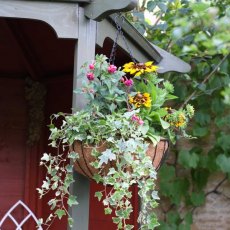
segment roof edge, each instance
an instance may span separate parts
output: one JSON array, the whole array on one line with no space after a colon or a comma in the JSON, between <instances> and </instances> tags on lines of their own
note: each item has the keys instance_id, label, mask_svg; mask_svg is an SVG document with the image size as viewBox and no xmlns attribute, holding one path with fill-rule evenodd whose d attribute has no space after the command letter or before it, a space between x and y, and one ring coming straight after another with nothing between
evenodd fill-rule
<instances>
[{"instance_id":1,"label":"roof edge","mask_svg":"<svg viewBox=\"0 0 230 230\"><path fill-rule=\"evenodd\" d=\"M125 34L130 39L142 50L152 59L156 62L158 63L162 60L162 56L161 55L151 44L133 25L124 17L122 17L120 22L117 22L121 25L122 29L122 30ZM108 18L116 27L115 21L120 19L117 19L118 14L113 14L108 17Z\"/></svg>"},{"instance_id":2,"label":"roof edge","mask_svg":"<svg viewBox=\"0 0 230 230\"><path fill-rule=\"evenodd\" d=\"M137 7L138 0L118 0L114 1L106 0L94 0L94 1L85 6L85 16L91 19L96 21L100 21L104 19L110 15L117 12L124 12L133 10L136 6Z\"/></svg>"}]
</instances>

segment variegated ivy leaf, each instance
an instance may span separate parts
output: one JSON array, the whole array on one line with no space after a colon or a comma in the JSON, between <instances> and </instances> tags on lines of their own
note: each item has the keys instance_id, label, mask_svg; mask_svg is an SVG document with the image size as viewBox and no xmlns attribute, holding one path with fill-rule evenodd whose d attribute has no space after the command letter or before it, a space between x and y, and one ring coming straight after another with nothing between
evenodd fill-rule
<instances>
[{"instance_id":1,"label":"variegated ivy leaf","mask_svg":"<svg viewBox=\"0 0 230 230\"><path fill-rule=\"evenodd\" d=\"M107 164L109 160L111 161L116 159L116 155L113 153L111 149L106 149L104 152L103 151L101 156L99 156L100 162L99 160L99 165L100 167L103 163Z\"/></svg>"},{"instance_id":2,"label":"variegated ivy leaf","mask_svg":"<svg viewBox=\"0 0 230 230\"><path fill-rule=\"evenodd\" d=\"M60 220L64 215L66 215L65 211L61 209L57 209L55 213Z\"/></svg>"},{"instance_id":3,"label":"variegated ivy leaf","mask_svg":"<svg viewBox=\"0 0 230 230\"><path fill-rule=\"evenodd\" d=\"M49 155L46 153L44 153L41 159L41 161L46 161L46 162L50 160L50 155Z\"/></svg>"},{"instance_id":4,"label":"variegated ivy leaf","mask_svg":"<svg viewBox=\"0 0 230 230\"><path fill-rule=\"evenodd\" d=\"M74 205L77 205L78 204L77 199L77 197L72 195L70 195L67 202L70 207Z\"/></svg>"}]
</instances>

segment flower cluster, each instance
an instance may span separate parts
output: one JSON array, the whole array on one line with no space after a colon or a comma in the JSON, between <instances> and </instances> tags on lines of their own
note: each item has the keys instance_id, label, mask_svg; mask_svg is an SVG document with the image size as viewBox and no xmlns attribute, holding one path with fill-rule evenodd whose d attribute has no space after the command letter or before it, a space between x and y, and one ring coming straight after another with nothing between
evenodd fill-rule
<instances>
[{"instance_id":1,"label":"flower cluster","mask_svg":"<svg viewBox=\"0 0 230 230\"><path fill-rule=\"evenodd\" d=\"M189 121L194 115L194 110L191 105L187 105L185 109L165 108L163 107L168 100L177 98L172 95L174 88L172 84L167 80L159 78L157 74L158 67L151 61L144 63L138 63L130 62L123 65L123 68L118 67L113 64L108 63L105 56L101 55L97 55L95 60L87 67L83 77L87 77L88 81L84 86L84 92L89 95L89 105L93 107L104 114L110 114L114 112L119 113L124 113L124 111L132 111L139 110L138 115L132 116L132 121L134 121L140 125L144 124L149 126L149 130L146 134L150 137L158 135L160 136L170 134L171 141L175 141L178 130L183 130L182 134ZM152 132L153 129L155 133Z\"/></svg>"}]
</instances>

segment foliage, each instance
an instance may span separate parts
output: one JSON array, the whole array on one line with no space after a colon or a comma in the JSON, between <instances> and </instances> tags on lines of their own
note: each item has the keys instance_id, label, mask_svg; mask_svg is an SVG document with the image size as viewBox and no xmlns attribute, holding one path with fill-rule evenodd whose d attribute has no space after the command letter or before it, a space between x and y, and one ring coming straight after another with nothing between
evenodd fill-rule
<instances>
[{"instance_id":1,"label":"foliage","mask_svg":"<svg viewBox=\"0 0 230 230\"><path fill-rule=\"evenodd\" d=\"M73 165L65 162L70 160L74 162L79 158L80 154L73 151L71 146L77 141L87 148L92 148L92 155L95 160L90 164L99 171L94 174L94 180L104 185L106 190L96 192L95 196L103 202L105 214L116 213L113 222L117 225L117 229L133 229L126 222L130 217L133 208L130 200L132 195L129 189L135 183L139 188L139 195L142 199L142 208L138 220L141 225L141 229L152 229L159 224L153 211L157 204L158 195L155 189L156 172L150 157L145 154L150 145L156 145L164 137L175 141L177 136L187 136L185 129L194 112L193 106L189 105L180 109L165 107L165 102L177 98L173 95L174 87L170 82L157 77L156 71L158 67L151 62L143 63L126 63L122 70L107 62L107 58L103 55L97 55L92 63L85 64L82 68L82 88L74 90L79 94L83 94L87 99L87 104L85 108L72 114L54 114L51 119L50 130L50 145L58 150L57 155L44 154L40 163L47 168L47 176L38 192L42 198L49 191L55 191L55 197L48 202L50 206L52 213L44 224L48 224L55 218L61 219L63 215L68 215L70 225L74 223L65 206L65 200L70 207L78 203L77 198L69 193L69 186L74 182L72 174ZM113 186L112 192L107 192L107 185ZM102 144L107 147L101 152L99 148ZM112 166L107 170L109 161ZM60 126L57 120L62 121Z\"/></svg>"},{"instance_id":2,"label":"foliage","mask_svg":"<svg viewBox=\"0 0 230 230\"><path fill-rule=\"evenodd\" d=\"M182 147L177 145L174 146L175 161L170 165L164 165L160 172L160 196L168 199L170 203L168 210L164 210L165 214L164 218L159 229L189 229L192 222L192 213L196 207L204 204L206 196L212 192L221 192L217 189L229 178L230 165L229 128L229 101L230 65L229 61L230 39L228 31L230 31L230 12L229 1L220 1L216 0L210 1L162 0L149 0L145 1L140 1L139 11L127 15L131 22L152 42L180 57L191 64L192 69L190 73L178 76L173 73L164 74L163 78L171 80L175 88L175 94L179 97L175 105L180 104L182 101L187 102L191 101L196 109L195 121L190 128L194 136L199 137L195 140L191 140L189 146ZM216 172L222 172L226 175L216 188L205 193L204 189L209 177ZM179 211L186 207L188 211L187 215ZM205 143L209 143L206 148L203 147Z\"/></svg>"}]
</instances>

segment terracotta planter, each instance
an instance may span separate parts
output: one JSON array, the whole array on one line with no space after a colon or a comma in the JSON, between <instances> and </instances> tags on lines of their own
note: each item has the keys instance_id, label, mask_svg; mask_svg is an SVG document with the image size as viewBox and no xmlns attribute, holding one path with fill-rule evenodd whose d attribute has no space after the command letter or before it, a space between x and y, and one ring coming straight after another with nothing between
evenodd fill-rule
<instances>
[{"instance_id":1,"label":"terracotta planter","mask_svg":"<svg viewBox=\"0 0 230 230\"><path fill-rule=\"evenodd\" d=\"M95 161L95 157L92 156L91 153L94 147L90 146L86 146L79 141L75 141L73 147L72 145L72 150L78 153L79 155L79 159L75 162L74 167L75 170L79 173L89 178L89 179L93 179L93 175L96 173L99 173L99 170L90 165L91 162ZM167 154L167 151L169 147L169 141L165 139L162 138L158 144L154 148L153 144L150 144L146 153L151 159L152 161L153 166L158 170L162 164ZM107 173L110 167L115 167L115 163L113 162L109 162L100 173L101 174L103 175ZM97 151L101 152L105 151L107 147L106 142L101 145L102 146L96 147Z\"/></svg>"}]
</instances>

